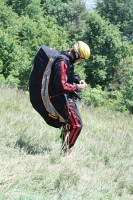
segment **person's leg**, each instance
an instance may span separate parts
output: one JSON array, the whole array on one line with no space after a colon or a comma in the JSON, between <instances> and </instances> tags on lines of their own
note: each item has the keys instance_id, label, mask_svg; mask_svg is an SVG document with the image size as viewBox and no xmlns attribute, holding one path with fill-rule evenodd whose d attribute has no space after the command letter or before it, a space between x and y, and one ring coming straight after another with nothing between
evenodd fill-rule
<instances>
[{"instance_id":1,"label":"person's leg","mask_svg":"<svg viewBox=\"0 0 133 200\"><path fill-rule=\"evenodd\" d=\"M82 127L83 126L81 117L78 110L77 106L75 102L72 102L68 104L69 108L69 112L70 112L69 116L69 120L71 125L70 127L69 142L68 140L69 144L68 143L69 147L70 149L75 143L81 131Z\"/></svg>"},{"instance_id":2,"label":"person's leg","mask_svg":"<svg viewBox=\"0 0 133 200\"><path fill-rule=\"evenodd\" d=\"M64 128L62 130L61 137L64 143L65 139L67 139L66 142L66 144L65 144L67 148L65 149L67 150L71 148L75 143L81 131L82 127L82 120L80 115L76 104L74 103L76 102L72 102L72 101L68 103L69 113L70 131L69 129L68 133L69 131L69 135L67 135L67 132L64 125Z\"/></svg>"}]
</instances>

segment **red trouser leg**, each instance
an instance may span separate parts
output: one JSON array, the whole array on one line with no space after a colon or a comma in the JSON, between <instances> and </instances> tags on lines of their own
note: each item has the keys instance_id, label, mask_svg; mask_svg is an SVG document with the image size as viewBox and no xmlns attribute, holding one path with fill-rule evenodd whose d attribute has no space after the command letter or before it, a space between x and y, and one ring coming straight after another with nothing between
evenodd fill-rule
<instances>
[{"instance_id":1,"label":"red trouser leg","mask_svg":"<svg viewBox=\"0 0 133 200\"><path fill-rule=\"evenodd\" d=\"M81 131L82 127L82 120L79 113L76 103L71 101L71 102L68 103L69 112L70 112L69 116L70 126L70 132L68 142L69 144L68 145L70 149L75 143Z\"/></svg>"}]
</instances>

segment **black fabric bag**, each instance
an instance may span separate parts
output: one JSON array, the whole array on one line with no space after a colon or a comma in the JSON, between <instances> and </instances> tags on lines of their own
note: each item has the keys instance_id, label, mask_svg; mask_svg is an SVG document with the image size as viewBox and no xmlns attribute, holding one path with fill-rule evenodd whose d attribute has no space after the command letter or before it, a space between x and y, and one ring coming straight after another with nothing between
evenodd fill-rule
<instances>
[{"instance_id":1,"label":"black fabric bag","mask_svg":"<svg viewBox=\"0 0 133 200\"><path fill-rule=\"evenodd\" d=\"M60 54L60 52L47 46L42 45L36 54L36 55L34 59L34 64L30 74L29 83L30 102L34 108L43 118L46 122L48 124L51 126L58 128L62 126L67 121L67 117L65 111L62 112L63 116L59 114L56 109L52 104L51 100L50 99L51 94L49 94L49 91L54 93L51 95L53 96L57 93L54 89L52 77L51 72L53 63ZM64 108L63 107L66 103L61 100L65 99L62 93L59 98L63 103L61 106L61 112ZM52 89L50 91L49 87L50 88Z\"/></svg>"}]
</instances>

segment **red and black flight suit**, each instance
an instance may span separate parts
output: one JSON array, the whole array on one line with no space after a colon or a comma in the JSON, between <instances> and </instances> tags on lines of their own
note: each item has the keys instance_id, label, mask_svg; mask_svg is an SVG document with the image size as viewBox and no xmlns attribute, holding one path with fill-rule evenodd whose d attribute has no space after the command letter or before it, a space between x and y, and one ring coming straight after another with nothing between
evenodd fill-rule
<instances>
[{"instance_id":1,"label":"red and black flight suit","mask_svg":"<svg viewBox=\"0 0 133 200\"><path fill-rule=\"evenodd\" d=\"M73 102L73 97L72 93L73 91L77 91L77 85L72 83L80 83L78 82L82 79L74 72L74 64L72 59L67 50L66 52L62 52L61 54L56 60L53 67L52 68L52 72L54 79L54 86L57 91L58 89L58 91L66 94L68 99L68 107L69 113L68 117L70 122L70 126L69 143L69 148L71 148L74 144L76 140L79 135L82 128L82 120L81 118L76 104L74 100ZM60 107L60 104L57 106Z\"/></svg>"}]
</instances>

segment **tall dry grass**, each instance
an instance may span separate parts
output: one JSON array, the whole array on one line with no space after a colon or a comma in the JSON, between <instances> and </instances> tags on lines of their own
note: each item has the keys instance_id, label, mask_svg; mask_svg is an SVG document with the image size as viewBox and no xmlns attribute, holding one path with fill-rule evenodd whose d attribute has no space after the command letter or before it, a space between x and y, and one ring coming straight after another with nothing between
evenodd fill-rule
<instances>
[{"instance_id":1,"label":"tall dry grass","mask_svg":"<svg viewBox=\"0 0 133 200\"><path fill-rule=\"evenodd\" d=\"M28 93L9 88L1 88L0 97L0 181L0 199L3 200L133 200L133 117L131 116L109 110L105 108L100 108L86 107L83 102L79 102L78 105L80 111L83 119L84 125L82 132L73 148L73 152L71 156L63 157L59 154L61 142L59 137L60 135L60 130L49 127L30 105Z\"/></svg>"}]
</instances>

